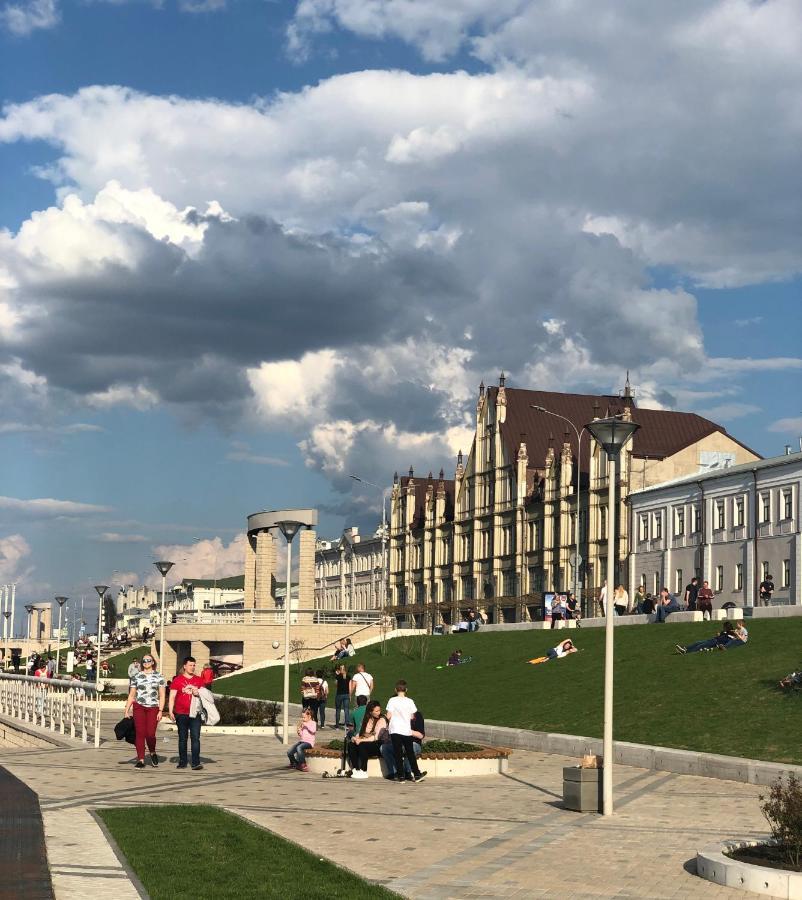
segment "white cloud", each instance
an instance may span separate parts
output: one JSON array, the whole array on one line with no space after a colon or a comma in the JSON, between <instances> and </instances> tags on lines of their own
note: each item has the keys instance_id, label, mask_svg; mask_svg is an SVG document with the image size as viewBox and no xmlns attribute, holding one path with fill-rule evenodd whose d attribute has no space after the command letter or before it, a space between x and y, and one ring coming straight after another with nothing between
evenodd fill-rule
<instances>
[{"instance_id":1,"label":"white cloud","mask_svg":"<svg viewBox=\"0 0 802 900\"><path fill-rule=\"evenodd\" d=\"M25 434L70 435L86 433L101 433L106 430L101 426L87 423L72 423L61 425L44 425L37 423L11 422L0 423L0 434Z\"/></svg>"},{"instance_id":2,"label":"white cloud","mask_svg":"<svg viewBox=\"0 0 802 900\"><path fill-rule=\"evenodd\" d=\"M253 453L250 447L247 443L239 442L232 442L232 449L226 456L227 460L235 462L245 462L251 464L284 467L290 466L290 463L283 459L275 457Z\"/></svg>"},{"instance_id":3,"label":"white cloud","mask_svg":"<svg viewBox=\"0 0 802 900\"><path fill-rule=\"evenodd\" d=\"M751 415L762 411L761 407L749 403L733 402L725 403L700 411L700 414L716 422L725 422Z\"/></svg>"},{"instance_id":4,"label":"white cloud","mask_svg":"<svg viewBox=\"0 0 802 900\"><path fill-rule=\"evenodd\" d=\"M768 430L772 432L777 432L798 437L802 436L802 416L797 417L788 417L779 419L768 426Z\"/></svg>"},{"instance_id":5,"label":"white cloud","mask_svg":"<svg viewBox=\"0 0 802 900\"><path fill-rule=\"evenodd\" d=\"M259 413L269 420L290 417L312 418L320 414L334 387L334 376L343 362L333 350L326 349L305 354L298 360L285 360L263 363L257 368L248 370L247 375Z\"/></svg>"},{"instance_id":6,"label":"white cloud","mask_svg":"<svg viewBox=\"0 0 802 900\"><path fill-rule=\"evenodd\" d=\"M37 30L50 29L60 22L60 13L56 0L23 0L18 3L7 3L0 11L0 23L13 34L20 36L26 36Z\"/></svg>"},{"instance_id":7,"label":"white cloud","mask_svg":"<svg viewBox=\"0 0 802 900\"><path fill-rule=\"evenodd\" d=\"M26 564L26 559L31 555L31 547L23 536L19 534L13 534L0 538L0 583L7 584L23 582L30 577L34 570L33 566Z\"/></svg>"},{"instance_id":8,"label":"white cloud","mask_svg":"<svg viewBox=\"0 0 802 900\"><path fill-rule=\"evenodd\" d=\"M133 543L146 543L150 540L146 536L137 534L124 534L116 532L104 532L99 534L96 538L97 542L106 543L124 544Z\"/></svg>"},{"instance_id":9,"label":"white cloud","mask_svg":"<svg viewBox=\"0 0 802 900\"><path fill-rule=\"evenodd\" d=\"M760 324L763 320L763 316L755 316L753 317L743 318L734 320L735 325L740 328L751 327Z\"/></svg>"},{"instance_id":10,"label":"white cloud","mask_svg":"<svg viewBox=\"0 0 802 900\"><path fill-rule=\"evenodd\" d=\"M88 516L111 511L110 507L73 501L62 500L49 498L29 499L23 499L0 496L0 516L4 513L13 513L14 517L31 519L72 518Z\"/></svg>"},{"instance_id":11,"label":"white cloud","mask_svg":"<svg viewBox=\"0 0 802 900\"><path fill-rule=\"evenodd\" d=\"M220 537L195 541L190 544L165 544L154 547L155 559L172 561L175 565L168 574L168 584L175 584L186 578L208 579L219 578L242 574L245 566L245 543L246 537L244 533L236 535L227 545ZM161 576L154 570L148 570L144 578L145 583L153 587L161 587Z\"/></svg>"}]
</instances>

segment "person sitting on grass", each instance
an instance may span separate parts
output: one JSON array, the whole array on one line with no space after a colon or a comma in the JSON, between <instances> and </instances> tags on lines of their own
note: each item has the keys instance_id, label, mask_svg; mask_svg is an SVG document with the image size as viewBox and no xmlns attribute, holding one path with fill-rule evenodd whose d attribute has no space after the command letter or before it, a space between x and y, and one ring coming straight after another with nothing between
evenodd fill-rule
<instances>
[{"instance_id":1,"label":"person sitting on grass","mask_svg":"<svg viewBox=\"0 0 802 900\"><path fill-rule=\"evenodd\" d=\"M381 756L381 742L387 739L386 733L388 724L387 718L383 715L380 703L376 699L367 703L365 714L358 734L352 740L349 745L349 754L352 770L352 779L368 779L367 767L369 758Z\"/></svg>"},{"instance_id":2,"label":"person sitting on grass","mask_svg":"<svg viewBox=\"0 0 802 900\"><path fill-rule=\"evenodd\" d=\"M446 664L448 666L455 666L461 664L462 660L462 651L457 648L450 656Z\"/></svg>"},{"instance_id":3,"label":"person sitting on grass","mask_svg":"<svg viewBox=\"0 0 802 900\"><path fill-rule=\"evenodd\" d=\"M305 708L302 713L301 720L298 724L296 730L299 740L290 749L287 754L290 768L296 768L300 771L304 772L308 771L305 755L305 751L312 748L315 743L317 726L315 721L313 712L311 708Z\"/></svg>"},{"instance_id":4,"label":"person sitting on grass","mask_svg":"<svg viewBox=\"0 0 802 900\"><path fill-rule=\"evenodd\" d=\"M716 650L728 650L744 646L748 640L748 632L741 620L735 625L727 621L720 632L713 638L698 641L688 646L675 645L678 653L682 654Z\"/></svg>"},{"instance_id":5,"label":"person sitting on grass","mask_svg":"<svg viewBox=\"0 0 802 900\"><path fill-rule=\"evenodd\" d=\"M343 642L339 640L335 642L333 650L333 654L330 658L330 661L335 661L340 659L340 655L343 648Z\"/></svg>"},{"instance_id":6,"label":"person sitting on grass","mask_svg":"<svg viewBox=\"0 0 802 900\"><path fill-rule=\"evenodd\" d=\"M578 652L578 648L575 647L571 639L567 639L548 651L546 656L537 657L528 661L531 664L535 665L556 659L560 659L569 654Z\"/></svg>"}]
</instances>

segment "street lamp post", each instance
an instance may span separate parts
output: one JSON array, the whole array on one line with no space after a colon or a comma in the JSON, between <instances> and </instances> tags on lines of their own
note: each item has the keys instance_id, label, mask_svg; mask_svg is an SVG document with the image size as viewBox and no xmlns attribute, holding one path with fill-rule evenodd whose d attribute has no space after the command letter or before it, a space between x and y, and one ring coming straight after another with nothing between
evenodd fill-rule
<instances>
[{"instance_id":1,"label":"street lamp post","mask_svg":"<svg viewBox=\"0 0 802 900\"><path fill-rule=\"evenodd\" d=\"M27 669L27 664L31 654L31 633L33 616L32 615L34 608L32 604L26 604L24 607L28 615L28 625L26 647L27 656L26 661L26 671Z\"/></svg>"},{"instance_id":2,"label":"street lamp post","mask_svg":"<svg viewBox=\"0 0 802 900\"><path fill-rule=\"evenodd\" d=\"M60 651L60 647L62 636L62 619L63 607L69 598L62 596L56 596L55 599L59 607L57 644L56 667L56 677L59 678Z\"/></svg>"},{"instance_id":3,"label":"street lamp post","mask_svg":"<svg viewBox=\"0 0 802 900\"><path fill-rule=\"evenodd\" d=\"M536 410L560 419L571 426L577 438L576 492L576 547L574 571L574 595L581 610L581 588L580 569L582 561L581 550L581 527L580 477L582 436L587 430L587 425L579 429L574 423L563 415L556 413L543 407L532 404L531 407Z\"/></svg>"},{"instance_id":4,"label":"street lamp post","mask_svg":"<svg viewBox=\"0 0 802 900\"><path fill-rule=\"evenodd\" d=\"M283 731L283 744L287 745L289 741L289 663L290 639L291 581L292 543L295 536L302 526L301 522L286 520L277 523L286 541L287 549L286 580L286 586L284 610L284 674L283 697L282 725Z\"/></svg>"},{"instance_id":5,"label":"street lamp post","mask_svg":"<svg viewBox=\"0 0 802 900\"><path fill-rule=\"evenodd\" d=\"M9 619L11 615L11 611L7 609L2 612L5 619L5 641L3 663L4 670L9 669L9 637L8 633Z\"/></svg>"},{"instance_id":6,"label":"street lamp post","mask_svg":"<svg viewBox=\"0 0 802 900\"><path fill-rule=\"evenodd\" d=\"M166 576L175 563L168 561L158 561L153 563L162 576L161 614L160 617L160 638L158 655L159 659L159 669L164 676L164 643L165 609Z\"/></svg>"},{"instance_id":7,"label":"street lamp post","mask_svg":"<svg viewBox=\"0 0 802 900\"><path fill-rule=\"evenodd\" d=\"M387 498L390 492L390 488L383 488L358 476L352 474L349 477L357 482L362 483L374 488L382 493L382 517L381 540L382 576L381 601L381 608L383 612L386 608L387 582L386 547L388 525L387 516Z\"/></svg>"},{"instance_id":8,"label":"street lamp post","mask_svg":"<svg viewBox=\"0 0 802 900\"><path fill-rule=\"evenodd\" d=\"M97 749L100 743L101 705L100 674L100 664L102 636L103 612L104 599L108 586L104 584L100 584L94 586L99 598L98 622L97 645L95 667L96 705L94 745Z\"/></svg>"},{"instance_id":9,"label":"street lamp post","mask_svg":"<svg viewBox=\"0 0 802 900\"><path fill-rule=\"evenodd\" d=\"M632 437L640 426L632 421L627 421L617 416L597 419L585 426L591 435L603 448L607 455L608 501L607 528L607 601L605 605L605 651L604 696L603 761L603 815L608 816L613 813L612 769L613 765L613 711L614 619L612 604L612 595L615 572L615 502L616 498L615 485L616 466L621 450Z\"/></svg>"}]
</instances>

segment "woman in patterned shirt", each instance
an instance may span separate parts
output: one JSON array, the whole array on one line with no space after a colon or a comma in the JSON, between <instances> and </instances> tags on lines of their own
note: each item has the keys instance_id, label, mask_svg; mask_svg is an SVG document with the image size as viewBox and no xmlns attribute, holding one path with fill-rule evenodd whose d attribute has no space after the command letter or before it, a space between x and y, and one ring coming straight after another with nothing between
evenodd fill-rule
<instances>
[{"instance_id":1,"label":"woman in patterned shirt","mask_svg":"<svg viewBox=\"0 0 802 900\"><path fill-rule=\"evenodd\" d=\"M141 660L142 669L131 679L130 688L124 715L133 717L135 725L135 738L137 757L135 768L143 769L146 742L153 767L158 767L158 757L156 753L156 727L161 718L165 700L166 682L160 673L156 671L153 657L147 653Z\"/></svg>"}]
</instances>

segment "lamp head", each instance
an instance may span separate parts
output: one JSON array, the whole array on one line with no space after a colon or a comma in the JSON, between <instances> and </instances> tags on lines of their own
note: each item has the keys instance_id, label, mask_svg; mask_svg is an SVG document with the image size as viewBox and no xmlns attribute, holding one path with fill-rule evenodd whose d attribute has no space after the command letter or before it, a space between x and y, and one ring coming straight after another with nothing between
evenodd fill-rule
<instances>
[{"instance_id":1,"label":"lamp head","mask_svg":"<svg viewBox=\"0 0 802 900\"><path fill-rule=\"evenodd\" d=\"M590 434L604 449L609 456L615 458L640 427L637 423L625 420L618 416L613 416L602 419L596 419L589 423L586 427Z\"/></svg>"},{"instance_id":2,"label":"lamp head","mask_svg":"<svg viewBox=\"0 0 802 900\"><path fill-rule=\"evenodd\" d=\"M27 614L31 614L34 608L35 607L31 604L26 604L24 608L29 613Z\"/></svg>"},{"instance_id":3,"label":"lamp head","mask_svg":"<svg viewBox=\"0 0 802 900\"><path fill-rule=\"evenodd\" d=\"M153 564L164 578L170 570L174 565L174 563L169 561L158 561Z\"/></svg>"},{"instance_id":4,"label":"lamp head","mask_svg":"<svg viewBox=\"0 0 802 900\"><path fill-rule=\"evenodd\" d=\"M8 620L9 619L11 615L11 611L9 610L7 610L3 612L4 617Z\"/></svg>"},{"instance_id":5,"label":"lamp head","mask_svg":"<svg viewBox=\"0 0 802 900\"><path fill-rule=\"evenodd\" d=\"M296 521L288 521L290 520L277 523L287 543L291 543L295 536L302 526L303 523Z\"/></svg>"},{"instance_id":6,"label":"lamp head","mask_svg":"<svg viewBox=\"0 0 802 900\"><path fill-rule=\"evenodd\" d=\"M101 599L105 596L105 594L108 589L108 585L95 585L94 588L98 594Z\"/></svg>"},{"instance_id":7,"label":"lamp head","mask_svg":"<svg viewBox=\"0 0 802 900\"><path fill-rule=\"evenodd\" d=\"M66 602L67 602L68 598L69 597L61 596L56 596L54 600L58 603L59 607L63 607Z\"/></svg>"}]
</instances>

